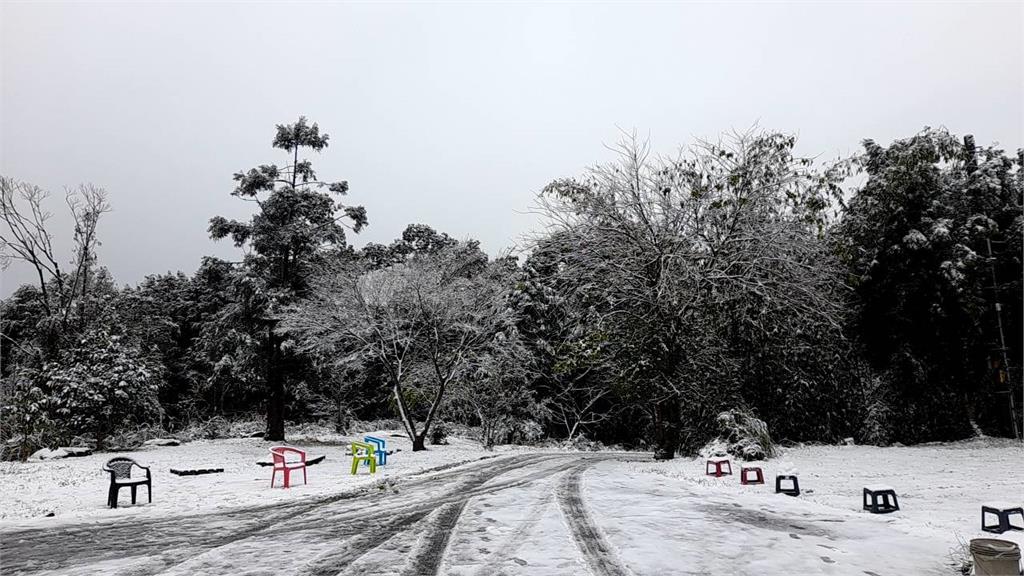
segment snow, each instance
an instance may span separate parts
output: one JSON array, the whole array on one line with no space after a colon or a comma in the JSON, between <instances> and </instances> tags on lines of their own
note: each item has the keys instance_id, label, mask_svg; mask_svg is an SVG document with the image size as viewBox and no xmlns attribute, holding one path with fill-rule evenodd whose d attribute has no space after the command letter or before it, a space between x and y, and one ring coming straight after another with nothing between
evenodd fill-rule
<instances>
[{"instance_id":1,"label":"snow","mask_svg":"<svg viewBox=\"0 0 1024 576\"><path fill-rule=\"evenodd\" d=\"M889 485L885 484L870 484L863 487L870 492L895 491L895 488Z\"/></svg>"},{"instance_id":2,"label":"snow","mask_svg":"<svg viewBox=\"0 0 1024 576\"><path fill-rule=\"evenodd\" d=\"M1021 509L1023 505L1019 502L994 501L995 502L986 502L981 505L987 508L997 509L1001 511Z\"/></svg>"},{"instance_id":3,"label":"snow","mask_svg":"<svg viewBox=\"0 0 1024 576\"><path fill-rule=\"evenodd\" d=\"M195 441L176 446L148 446L131 452L101 453L75 458L18 463L0 462L0 483L3 487L0 510L0 528L7 529L47 526L75 520L118 518L131 515L146 517L188 514L238 507L249 507L331 495L377 484L387 479L488 456L477 441L450 437L448 445L429 446L427 451L413 452L411 442L396 430L383 430L372 433L385 439L389 450L397 451L372 476L364 465L356 476L350 475L351 457L345 454L349 441L362 440L363 434L348 437L330 434L315 435L286 444L308 451L310 457L326 453L325 462L308 467L308 484L303 486L301 477L292 476L293 483L290 489L280 488L281 473L274 488L270 489L271 467L259 467L256 462L267 458L269 447L277 444L257 438L245 438ZM146 503L145 487L139 488L137 505L131 505L129 492L122 489L118 509L107 509L106 502L109 475L101 470L105 461L124 455L150 467L153 477L153 504ZM171 468L225 468L223 473L179 477L170 473Z\"/></svg>"},{"instance_id":4,"label":"snow","mask_svg":"<svg viewBox=\"0 0 1024 576\"><path fill-rule=\"evenodd\" d=\"M1024 505L1024 449L1018 441L984 439L913 447L819 446L786 449L778 459L755 464L765 469L766 485L740 485L738 478L705 476L702 460L681 459L660 463L603 463L587 474L588 497L596 518L629 567L641 566L637 573L680 573L680 566L691 566L704 573L770 574L781 573L862 574L866 573L951 574L954 556L973 538L996 538L1024 545L1024 533L1012 531L997 535L981 531L981 505L994 499L1018 506ZM879 484L892 485L902 510L882 516L862 511L862 488ZM801 496L795 497L774 494L774 476L793 466L800 467Z\"/></svg>"},{"instance_id":5,"label":"snow","mask_svg":"<svg viewBox=\"0 0 1024 576\"><path fill-rule=\"evenodd\" d=\"M913 250L922 249L928 245L928 239L919 231L915 229L911 229L903 238L903 244Z\"/></svg>"},{"instance_id":6,"label":"snow","mask_svg":"<svg viewBox=\"0 0 1024 576\"><path fill-rule=\"evenodd\" d=\"M300 519L281 519L273 531L246 532L262 511L203 517L213 535L240 534L210 548L180 540L159 554L144 554L108 561L123 569L130 564L140 572L263 574L268 554L275 558L277 573L301 573L315 565L344 573L402 574L413 569L425 552L440 554L440 574L572 574L592 571L595 562L637 574L826 574L830 575L951 574L971 538L996 538L1024 545L1024 532L989 534L980 530L981 504L998 500L1016 506L1024 505L1024 448L1014 441L982 440L912 447L814 446L785 449L777 459L742 464L764 469L766 484L741 486L739 476L707 477L704 458L654 462L648 454L547 454L523 459L499 458L402 481L402 490L385 490L374 501L374 513L367 518L355 499L343 499L306 511ZM381 484L381 480L488 456L476 442L453 437L450 445L412 454L410 442L389 432L378 432L396 452L376 476L349 476L345 445L334 437L329 444L306 441L291 444L315 454L327 453L326 462L309 468L309 486L269 489L270 469L256 466L270 444L257 439L216 440L142 450L128 455L154 466L155 503L109 510L104 507L107 477L98 470L110 454L48 462L6 465L0 478L5 484L2 531L19 522L39 527L75 519L92 521L129 515L159 517L316 498ZM879 484L892 485L903 509L886 515L862 510L862 489ZM800 497L774 494L774 476L793 469L800 469ZM225 467L225 473L181 478L170 476L167 468L201 463ZM66 574L103 574L109 558L99 553ZM574 494L582 501L584 518L571 516ZM51 509L57 517L36 518Z\"/></svg>"},{"instance_id":7,"label":"snow","mask_svg":"<svg viewBox=\"0 0 1024 576\"><path fill-rule=\"evenodd\" d=\"M33 461L41 461L61 459L69 457L75 457L87 455L91 453L90 449L82 447L60 447L55 449L43 448L38 450L29 456L26 460Z\"/></svg>"}]
</instances>

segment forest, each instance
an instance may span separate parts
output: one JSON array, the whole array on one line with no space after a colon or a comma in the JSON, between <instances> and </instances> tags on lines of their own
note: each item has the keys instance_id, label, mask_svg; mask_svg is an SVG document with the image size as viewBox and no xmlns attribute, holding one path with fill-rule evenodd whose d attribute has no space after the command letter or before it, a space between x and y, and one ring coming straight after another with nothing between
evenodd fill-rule
<instances>
[{"instance_id":1,"label":"forest","mask_svg":"<svg viewBox=\"0 0 1024 576\"><path fill-rule=\"evenodd\" d=\"M241 222L210 214L209 238L238 247L237 262L205 256L194 271L150 275L134 286L119 286L98 257L104 218L114 200L97 184L81 184L61 199L30 183L0 176L0 243L5 261L31 267L36 282L20 286L0 304L0 434L4 459L22 459L39 448L85 443L97 447L127 447L162 433L259 417L266 440L284 440L291 424L320 421L344 431L358 420L392 420L422 450L457 427L474 433L484 445L551 441L653 450L659 459L696 452L732 421L755 425L778 441L891 445L1021 433L1024 154L976 144L973 137L930 127L884 146L866 138L858 154L829 162L797 155L794 135L764 130L730 132L665 155L629 133L614 147L617 160L553 180L537 194L534 207L542 224L519 253L486 254L474 239L453 237L424 223L411 223L392 243L353 247L352 240L373 220L346 181L325 179L313 169L317 155L330 154L328 135L302 117L276 129L266 159L282 160L238 172L222 192L252 204L252 218ZM52 229L52 210L70 210L74 229ZM54 238L73 238L73 255L56 250Z\"/></svg>"}]
</instances>

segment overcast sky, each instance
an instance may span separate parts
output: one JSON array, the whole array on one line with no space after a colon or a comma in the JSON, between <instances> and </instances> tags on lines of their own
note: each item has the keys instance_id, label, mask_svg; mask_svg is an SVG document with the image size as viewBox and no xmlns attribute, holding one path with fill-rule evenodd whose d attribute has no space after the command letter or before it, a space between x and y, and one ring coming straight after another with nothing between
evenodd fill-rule
<instances>
[{"instance_id":1,"label":"overcast sky","mask_svg":"<svg viewBox=\"0 0 1024 576\"><path fill-rule=\"evenodd\" d=\"M270 147L275 125L306 115L331 135L330 147L314 160L322 178L350 181L350 202L366 206L371 225L352 242L390 242L410 222L425 223L454 236L479 238L490 253L516 245L535 222L526 212L538 190L553 178L574 174L610 155L603 145L617 140L619 127L650 133L655 150L667 153L695 138L753 125L799 133L801 153L829 156L854 153L864 137L884 143L916 133L925 125L942 126L1012 150L1024 145L1024 3L793 4L504 4L84 3L0 2L2 68L0 111L0 172L54 190L55 228L62 245L69 245L70 229L62 210L62 187L88 181L107 189L114 211L102 221L100 259L120 283L135 283L147 274L195 269L204 254L238 258L230 243L210 241L206 229L211 215L244 218L251 205L231 197L233 172L286 159ZM3 273L2 296L31 276L16 263Z\"/></svg>"}]
</instances>

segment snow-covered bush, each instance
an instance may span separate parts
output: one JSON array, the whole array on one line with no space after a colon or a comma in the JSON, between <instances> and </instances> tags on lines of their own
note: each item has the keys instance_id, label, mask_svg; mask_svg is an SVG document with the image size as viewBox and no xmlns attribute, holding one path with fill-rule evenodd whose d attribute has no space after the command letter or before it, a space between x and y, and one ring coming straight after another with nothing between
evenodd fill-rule
<instances>
[{"instance_id":1,"label":"snow-covered bush","mask_svg":"<svg viewBox=\"0 0 1024 576\"><path fill-rule=\"evenodd\" d=\"M888 446L891 442L893 431L893 410L887 397L887 387L882 378L876 377L871 379L865 390L865 416L859 432L859 440L865 444L880 446Z\"/></svg>"},{"instance_id":2,"label":"snow-covered bush","mask_svg":"<svg viewBox=\"0 0 1024 576\"><path fill-rule=\"evenodd\" d=\"M184 428L175 434L176 437L185 441L202 440L209 440L232 437L239 437L248 435L249 430L243 430L234 426L234 424L222 416L214 416L206 419L197 419L192 421ZM261 428L265 430L265 422Z\"/></svg>"},{"instance_id":3,"label":"snow-covered bush","mask_svg":"<svg viewBox=\"0 0 1024 576\"><path fill-rule=\"evenodd\" d=\"M2 411L0 409L1 423L0 430L5 439L2 460L22 460L39 449L52 444L52 436L53 426L47 410L47 398L37 381L37 374L27 370L20 370L0 382Z\"/></svg>"},{"instance_id":4,"label":"snow-covered bush","mask_svg":"<svg viewBox=\"0 0 1024 576\"><path fill-rule=\"evenodd\" d=\"M727 453L744 460L761 460L776 456L776 448L770 436L766 423L754 416L752 412L746 409L732 409L720 413L716 419L719 430L719 437L705 448L705 450L719 448Z\"/></svg>"},{"instance_id":5,"label":"snow-covered bush","mask_svg":"<svg viewBox=\"0 0 1024 576\"><path fill-rule=\"evenodd\" d=\"M85 334L73 349L64 354L59 362L50 362L44 365L37 379L39 405L47 414L53 440L60 441L78 435L90 436L101 449L109 436L120 430L158 421L163 413L158 401L155 371L138 349L106 330L95 330Z\"/></svg>"},{"instance_id":6,"label":"snow-covered bush","mask_svg":"<svg viewBox=\"0 0 1024 576\"><path fill-rule=\"evenodd\" d=\"M449 428L446 422L442 421L437 421L430 430L431 444L434 445L443 445L448 443L447 438L449 434Z\"/></svg>"}]
</instances>

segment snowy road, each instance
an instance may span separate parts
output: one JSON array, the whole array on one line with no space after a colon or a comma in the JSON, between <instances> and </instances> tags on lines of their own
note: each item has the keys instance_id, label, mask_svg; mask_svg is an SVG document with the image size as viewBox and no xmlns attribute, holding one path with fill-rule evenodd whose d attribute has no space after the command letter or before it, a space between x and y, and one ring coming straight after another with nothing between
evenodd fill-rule
<instances>
[{"instance_id":1,"label":"snowy road","mask_svg":"<svg viewBox=\"0 0 1024 576\"><path fill-rule=\"evenodd\" d=\"M403 480L391 487L356 496L349 495L214 514L67 525L58 528L0 533L0 571L5 575L26 574L215 575L470 574L865 574L870 575L944 573L933 545L893 529L881 518L832 510L762 490L741 504L710 488L634 471L640 454L546 454L499 457ZM887 556L896 546L901 551L896 559Z\"/></svg>"}]
</instances>

